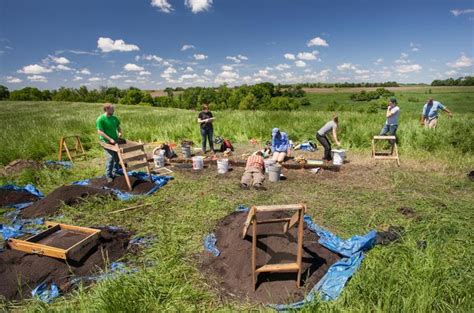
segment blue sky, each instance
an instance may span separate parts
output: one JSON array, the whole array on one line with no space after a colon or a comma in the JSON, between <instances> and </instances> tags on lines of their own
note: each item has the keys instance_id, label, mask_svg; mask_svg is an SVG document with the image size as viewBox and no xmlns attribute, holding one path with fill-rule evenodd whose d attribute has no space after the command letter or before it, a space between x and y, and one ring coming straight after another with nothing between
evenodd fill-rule
<instances>
[{"instance_id":1,"label":"blue sky","mask_svg":"<svg viewBox=\"0 0 474 313\"><path fill-rule=\"evenodd\" d=\"M0 83L14 89L30 86L41 88L76 87L83 85L93 88L101 86L136 87L144 89L160 89L170 86L206 86L250 84L266 81L278 83L368 81L429 82L435 79L473 75L474 35L474 1L458 0L380 1L362 0L160 0L0 0Z\"/></svg>"}]
</instances>

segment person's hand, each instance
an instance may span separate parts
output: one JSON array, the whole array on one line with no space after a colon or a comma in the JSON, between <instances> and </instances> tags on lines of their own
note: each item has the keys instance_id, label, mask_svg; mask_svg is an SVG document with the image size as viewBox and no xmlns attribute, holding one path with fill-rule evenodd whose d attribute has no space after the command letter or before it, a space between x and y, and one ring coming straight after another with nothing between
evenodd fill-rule
<instances>
[{"instance_id":1,"label":"person's hand","mask_svg":"<svg viewBox=\"0 0 474 313\"><path fill-rule=\"evenodd\" d=\"M452 118L453 116L453 115L450 111L448 114L449 118Z\"/></svg>"},{"instance_id":2,"label":"person's hand","mask_svg":"<svg viewBox=\"0 0 474 313\"><path fill-rule=\"evenodd\" d=\"M120 138L122 137L122 133L120 131L118 134L119 139Z\"/></svg>"},{"instance_id":3,"label":"person's hand","mask_svg":"<svg viewBox=\"0 0 474 313\"><path fill-rule=\"evenodd\" d=\"M337 146L341 146L341 142L339 141L337 141L336 144Z\"/></svg>"},{"instance_id":4,"label":"person's hand","mask_svg":"<svg viewBox=\"0 0 474 313\"><path fill-rule=\"evenodd\" d=\"M110 144L115 145L116 144L115 140L111 138L112 139L109 139Z\"/></svg>"}]
</instances>

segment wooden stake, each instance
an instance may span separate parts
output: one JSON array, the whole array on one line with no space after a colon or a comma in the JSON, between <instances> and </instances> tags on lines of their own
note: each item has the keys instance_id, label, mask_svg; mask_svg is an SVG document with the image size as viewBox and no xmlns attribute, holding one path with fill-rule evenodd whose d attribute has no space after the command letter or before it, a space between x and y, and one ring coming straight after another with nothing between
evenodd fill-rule
<instances>
[{"instance_id":1,"label":"wooden stake","mask_svg":"<svg viewBox=\"0 0 474 313\"><path fill-rule=\"evenodd\" d=\"M143 207L149 206L152 204L139 204L141 205L137 205L126 208L113 211L109 212L109 214L113 214L122 212L131 210Z\"/></svg>"}]
</instances>

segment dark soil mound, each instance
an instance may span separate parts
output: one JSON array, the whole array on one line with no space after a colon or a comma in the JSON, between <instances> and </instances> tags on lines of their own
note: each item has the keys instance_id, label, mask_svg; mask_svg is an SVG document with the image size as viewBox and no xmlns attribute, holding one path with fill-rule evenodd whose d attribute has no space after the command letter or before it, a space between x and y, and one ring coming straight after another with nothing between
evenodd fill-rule
<instances>
[{"instance_id":1,"label":"dark soil mound","mask_svg":"<svg viewBox=\"0 0 474 313\"><path fill-rule=\"evenodd\" d=\"M470 171L467 175L470 180L473 181L474 181L474 171Z\"/></svg>"},{"instance_id":2,"label":"dark soil mound","mask_svg":"<svg viewBox=\"0 0 474 313\"><path fill-rule=\"evenodd\" d=\"M72 230L67 229L61 229L38 241L37 243L40 244L63 249L67 249L71 247L75 244L89 236L89 234Z\"/></svg>"},{"instance_id":3,"label":"dark soil mound","mask_svg":"<svg viewBox=\"0 0 474 313\"><path fill-rule=\"evenodd\" d=\"M21 213L22 217L26 218L41 217L41 216L54 215L63 204L70 205L77 204L82 199L91 196L100 196L111 195L111 192L106 190L87 186L73 185L68 185L57 188L46 197L36 202L30 206L22 210Z\"/></svg>"},{"instance_id":4,"label":"dark soil mound","mask_svg":"<svg viewBox=\"0 0 474 313\"><path fill-rule=\"evenodd\" d=\"M415 217L417 215L413 208L407 207L401 207L397 209L397 213L398 212L403 215L407 217Z\"/></svg>"},{"instance_id":5,"label":"dark soil mound","mask_svg":"<svg viewBox=\"0 0 474 313\"><path fill-rule=\"evenodd\" d=\"M107 182L105 177L91 179L90 182L91 186L96 187L101 187L99 188L105 187L113 189L117 189L121 191L129 192L129 190L125 178L122 176L116 176L112 182L108 183ZM149 181L139 179L133 176L129 176L130 182L132 186L132 190L131 193L136 194L145 194L154 188L155 184Z\"/></svg>"},{"instance_id":6,"label":"dark soil mound","mask_svg":"<svg viewBox=\"0 0 474 313\"><path fill-rule=\"evenodd\" d=\"M0 175L6 175L4 176L16 174L26 169L38 169L42 168L42 164L39 162L31 160L25 160L19 159L11 162L7 165L0 171Z\"/></svg>"},{"instance_id":7,"label":"dark soil mound","mask_svg":"<svg viewBox=\"0 0 474 313\"><path fill-rule=\"evenodd\" d=\"M220 256L216 257L204 251L201 269L209 278L210 284L214 286L223 297L241 301L249 300L253 302L266 304L270 303L277 304L285 304L302 300L307 292L325 275L329 267L338 260L339 256L318 244L318 237L305 227L304 236L302 264L303 268L301 289L296 287L296 273L263 273L258 275L257 290L252 284L251 257L251 226L245 239L240 238L247 213L233 213L220 221L216 228L217 246L221 252ZM266 264L285 263L296 262L297 225L291 228L287 234L283 234L283 224L271 223L273 224L259 224L258 229L257 258L257 267ZM285 213L278 212L258 214L258 218L275 218L286 217Z\"/></svg>"},{"instance_id":8,"label":"dark soil mound","mask_svg":"<svg viewBox=\"0 0 474 313\"><path fill-rule=\"evenodd\" d=\"M387 230L383 231L377 232L376 237L376 242L377 244L386 245L390 244L391 242L395 242L399 241L402 237L404 235L405 231L404 227L400 226L389 226Z\"/></svg>"},{"instance_id":9,"label":"dark soil mound","mask_svg":"<svg viewBox=\"0 0 474 313\"><path fill-rule=\"evenodd\" d=\"M26 191L18 191L14 190L0 189L0 207L4 207L11 206L17 204L37 201L39 198L32 194Z\"/></svg>"},{"instance_id":10,"label":"dark soil mound","mask_svg":"<svg viewBox=\"0 0 474 313\"><path fill-rule=\"evenodd\" d=\"M63 293L68 292L73 287L71 280L76 277L83 277L99 273L101 269L105 269L108 263L115 261L125 254L129 242L130 234L123 231L114 231L107 229L102 229L101 235L100 244L90 251L88 255L79 263L72 264L65 261L49 257L28 254L18 251L10 250L0 253L0 295L9 300L18 300L31 297L31 290L43 282L50 283L55 282Z\"/></svg>"}]
</instances>

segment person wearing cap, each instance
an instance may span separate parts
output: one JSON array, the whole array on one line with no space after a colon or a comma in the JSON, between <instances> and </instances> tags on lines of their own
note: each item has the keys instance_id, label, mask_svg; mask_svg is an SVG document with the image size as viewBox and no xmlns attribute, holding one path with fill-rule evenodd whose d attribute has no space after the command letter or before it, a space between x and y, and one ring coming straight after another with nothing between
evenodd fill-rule
<instances>
[{"instance_id":1,"label":"person wearing cap","mask_svg":"<svg viewBox=\"0 0 474 313\"><path fill-rule=\"evenodd\" d=\"M400 109L397 104L397 100L395 97L391 97L393 98L390 98L386 112L386 120L385 124L380 133L381 136L389 135L396 136L396 132L398 127L398 121L400 113Z\"/></svg>"},{"instance_id":2,"label":"person wearing cap","mask_svg":"<svg viewBox=\"0 0 474 313\"><path fill-rule=\"evenodd\" d=\"M288 154L289 142L287 134L284 132L280 132L279 128L274 128L272 131L272 150L273 154L272 159L279 163L282 163L285 159L286 155Z\"/></svg>"},{"instance_id":3,"label":"person wearing cap","mask_svg":"<svg viewBox=\"0 0 474 313\"><path fill-rule=\"evenodd\" d=\"M265 178L264 171L264 160L262 151L258 151L248 157L245 170L243 175L241 179L241 185L240 185L242 189L249 189L251 185L258 190L264 190L263 183Z\"/></svg>"},{"instance_id":4,"label":"person wearing cap","mask_svg":"<svg viewBox=\"0 0 474 313\"><path fill-rule=\"evenodd\" d=\"M105 103L103 106L104 113L99 116L96 121L96 127L99 138L102 142L113 145L123 142L119 119L114 115L114 106L110 103ZM104 148L105 153L107 158L106 164L105 175L107 182L112 182L117 173L119 169L119 158L117 152L106 148Z\"/></svg>"},{"instance_id":5,"label":"person wearing cap","mask_svg":"<svg viewBox=\"0 0 474 313\"><path fill-rule=\"evenodd\" d=\"M421 124L425 126L425 128L434 129L436 128L438 121L438 111L441 110L447 113L450 118L453 116L452 112L447 109L444 105L437 101L434 101L433 98L429 98L427 102L424 104L421 119Z\"/></svg>"},{"instance_id":6,"label":"person wearing cap","mask_svg":"<svg viewBox=\"0 0 474 313\"><path fill-rule=\"evenodd\" d=\"M334 115L332 120L328 122L322 127L318 130L316 134L316 138L321 144L324 148L324 153L323 160L330 161L332 160L331 149L331 144L327 137L327 133L331 132L332 134L333 139L337 146L340 146L341 144L337 137L338 122L338 118L337 115Z\"/></svg>"},{"instance_id":7,"label":"person wearing cap","mask_svg":"<svg viewBox=\"0 0 474 313\"><path fill-rule=\"evenodd\" d=\"M203 110L199 113L198 118L198 122L200 125L200 130L202 141L202 149L203 153L206 153L206 143L207 139L209 141L209 145L211 152L214 152L213 130L213 126L212 121L213 123L214 118L212 114L209 110L209 109L208 105L203 105Z\"/></svg>"}]
</instances>

